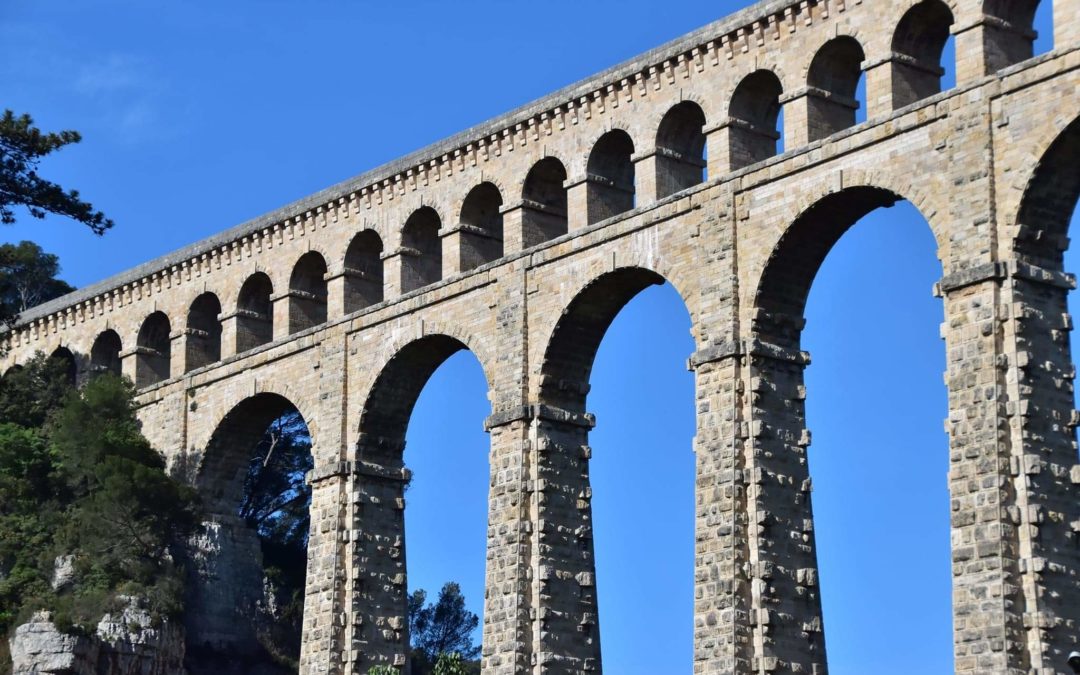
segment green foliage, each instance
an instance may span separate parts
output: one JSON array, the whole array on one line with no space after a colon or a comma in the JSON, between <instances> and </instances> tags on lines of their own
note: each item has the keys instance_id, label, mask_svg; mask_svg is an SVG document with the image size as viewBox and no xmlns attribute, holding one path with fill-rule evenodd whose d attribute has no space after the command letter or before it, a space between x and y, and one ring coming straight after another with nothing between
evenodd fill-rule
<instances>
[{"instance_id":1,"label":"green foliage","mask_svg":"<svg viewBox=\"0 0 1080 675\"><path fill-rule=\"evenodd\" d=\"M367 671L367 675L400 675L400 671L396 668L391 666L378 665L380 666L373 666Z\"/></svg>"},{"instance_id":2,"label":"green foliage","mask_svg":"<svg viewBox=\"0 0 1080 675\"><path fill-rule=\"evenodd\" d=\"M471 675L474 671L471 664L464 662L460 654L455 652L448 654L442 654L438 657L431 675Z\"/></svg>"},{"instance_id":3,"label":"green foliage","mask_svg":"<svg viewBox=\"0 0 1080 675\"><path fill-rule=\"evenodd\" d=\"M65 192L61 186L40 177L37 172L40 159L67 145L80 142L81 138L76 131L62 131L58 133L44 133L35 127L29 115L16 116L11 110L6 110L0 120L0 223L11 224L15 222L13 207L24 206L34 218L44 218L47 212L68 217L86 225L97 234L101 234L113 226L112 222L90 204L81 200L78 192L74 190Z\"/></svg>"},{"instance_id":4,"label":"green foliage","mask_svg":"<svg viewBox=\"0 0 1080 675\"><path fill-rule=\"evenodd\" d=\"M50 609L58 626L71 631L91 630L103 614L121 606L121 596L135 597L156 616L176 615L182 608L183 574L173 564L173 551L193 530L197 521L193 490L173 482L164 472L164 462L141 435L133 404L133 386L109 373L95 378L78 391L69 384L68 373L41 355L0 381L0 636L39 609ZM71 582L54 590L51 583L57 556L72 555L74 574Z\"/></svg>"},{"instance_id":5,"label":"green foliage","mask_svg":"<svg viewBox=\"0 0 1080 675\"><path fill-rule=\"evenodd\" d=\"M480 657L480 647L472 643L472 634L480 623L477 615L467 610L458 583L448 581L440 591L437 601L433 604L426 604L426 592L420 588L408 597L408 617L412 647L411 662L413 675L433 675L438 672L439 664L444 662L445 673L453 674L458 672L455 668L464 668L463 673L474 672L476 663L470 663Z\"/></svg>"},{"instance_id":6,"label":"green foliage","mask_svg":"<svg viewBox=\"0 0 1080 675\"><path fill-rule=\"evenodd\" d=\"M64 359L47 357L39 352L27 363L11 368L0 379L0 423L6 422L29 428L39 428L43 426L49 413L60 407L72 387L68 373L69 365Z\"/></svg>"},{"instance_id":7,"label":"green foliage","mask_svg":"<svg viewBox=\"0 0 1080 675\"><path fill-rule=\"evenodd\" d=\"M264 573L276 597L278 609L271 625L261 628L259 638L264 647L280 662L294 668L299 659L306 575L307 545L310 522L311 487L306 481L306 474L313 466L309 431L300 413L292 408L271 423L250 456L244 484L243 497L238 513L259 536L263 557Z\"/></svg>"},{"instance_id":8,"label":"green foliage","mask_svg":"<svg viewBox=\"0 0 1080 675\"><path fill-rule=\"evenodd\" d=\"M59 259L56 255L44 252L36 243L23 241L18 244L0 244L0 314L7 316L14 316L27 309L75 290L72 286L56 278L60 271Z\"/></svg>"}]
</instances>

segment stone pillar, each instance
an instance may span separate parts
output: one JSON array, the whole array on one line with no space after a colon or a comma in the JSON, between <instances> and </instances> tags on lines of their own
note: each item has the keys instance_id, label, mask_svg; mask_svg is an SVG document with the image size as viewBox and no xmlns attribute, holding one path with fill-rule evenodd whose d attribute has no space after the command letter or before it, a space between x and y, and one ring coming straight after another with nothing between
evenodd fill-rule
<instances>
[{"instance_id":1,"label":"stone pillar","mask_svg":"<svg viewBox=\"0 0 1080 675\"><path fill-rule=\"evenodd\" d=\"M221 328L220 345L221 352L220 356L223 361L239 353L237 342L238 330L238 312L224 313L219 316Z\"/></svg>"},{"instance_id":2,"label":"stone pillar","mask_svg":"<svg viewBox=\"0 0 1080 675\"><path fill-rule=\"evenodd\" d=\"M635 183L635 207L645 206L654 203L658 198L658 178L657 174L658 162L656 149L651 149L635 154L630 158L634 165Z\"/></svg>"},{"instance_id":3,"label":"stone pillar","mask_svg":"<svg viewBox=\"0 0 1080 675\"><path fill-rule=\"evenodd\" d=\"M326 321L331 322L341 318L347 314L346 307L346 277L344 271L338 271L333 273L328 273L324 275L324 279L327 289L327 296Z\"/></svg>"},{"instance_id":4,"label":"stone pillar","mask_svg":"<svg viewBox=\"0 0 1080 675\"><path fill-rule=\"evenodd\" d=\"M345 585L345 617L347 673L363 675L374 665L390 665L404 670L409 648L404 510L405 506L404 490L411 474L406 468L378 465L361 459L352 464L346 491L346 549L347 570L338 574ZM374 442L361 438L359 452L360 458L366 454L363 444Z\"/></svg>"},{"instance_id":5,"label":"stone pillar","mask_svg":"<svg viewBox=\"0 0 1080 675\"><path fill-rule=\"evenodd\" d=\"M1053 0L1054 46L1056 50L1075 46L1080 42L1080 0Z\"/></svg>"},{"instance_id":6,"label":"stone pillar","mask_svg":"<svg viewBox=\"0 0 1080 675\"><path fill-rule=\"evenodd\" d=\"M781 96L780 101L783 111L783 132L784 150L802 147L808 144L811 140L810 121L811 113L808 87L803 87L787 93Z\"/></svg>"},{"instance_id":7,"label":"stone pillar","mask_svg":"<svg viewBox=\"0 0 1080 675\"><path fill-rule=\"evenodd\" d=\"M589 226L588 187L586 177L582 175L566 180L564 186L567 191L568 229L571 233Z\"/></svg>"},{"instance_id":8,"label":"stone pillar","mask_svg":"<svg viewBox=\"0 0 1080 675\"><path fill-rule=\"evenodd\" d=\"M286 292L271 297L273 317L273 339L276 341L286 338L290 333L290 323L289 319L290 311L290 295L287 290Z\"/></svg>"},{"instance_id":9,"label":"stone pillar","mask_svg":"<svg viewBox=\"0 0 1080 675\"><path fill-rule=\"evenodd\" d=\"M955 672L968 673L1028 671L1024 658L1023 594L1019 585L1018 514L1009 514L1015 503L1010 468L1008 404L1001 367L999 323L1010 311L999 304L998 280L1002 270L998 263L988 262L944 278L938 286L945 299L946 320L942 327L947 351L946 377L949 393L950 472L949 479L952 513L951 525Z\"/></svg>"},{"instance_id":10,"label":"stone pillar","mask_svg":"<svg viewBox=\"0 0 1080 675\"><path fill-rule=\"evenodd\" d=\"M516 203L505 204L499 209L503 219L503 238L504 254L510 255L530 247L530 238L525 231L525 205L523 200Z\"/></svg>"},{"instance_id":11,"label":"stone pillar","mask_svg":"<svg viewBox=\"0 0 1080 675\"><path fill-rule=\"evenodd\" d=\"M402 283L402 262L400 249L386 251L380 256L383 264L385 297L390 298L396 297L404 293Z\"/></svg>"},{"instance_id":12,"label":"stone pillar","mask_svg":"<svg viewBox=\"0 0 1080 675\"><path fill-rule=\"evenodd\" d=\"M536 467L533 522L536 532L535 576L532 580L532 594L536 599L536 619L533 625L534 668L546 675L567 675L601 671L600 635L598 622L589 471L591 449L587 443L589 430L596 424L593 417L538 404L533 410L530 434L536 456Z\"/></svg>"},{"instance_id":13,"label":"stone pillar","mask_svg":"<svg viewBox=\"0 0 1080 675\"><path fill-rule=\"evenodd\" d=\"M953 504L954 628L957 672L1060 672L1069 652L1078 648L1080 620L1080 547L1080 497L1075 428L1079 417L1074 411L1073 370L1068 341L1071 320L1066 311L1066 296L1074 281L1070 276L1018 261L985 264L946 276L938 286L946 301L945 337L948 351L949 423L951 454L950 486Z\"/></svg>"},{"instance_id":14,"label":"stone pillar","mask_svg":"<svg viewBox=\"0 0 1080 675\"><path fill-rule=\"evenodd\" d=\"M312 476L312 499L309 512L311 521L307 553L307 563L300 663L299 672L303 675L326 674L341 675L346 672L361 672L345 669L346 664L361 658L356 645L347 639L345 622L357 621L358 616L342 607L341 598L346 582L345 552L342 546L342 524L345 520L350 484L348 465L341 463L319 469Z\"/></svg>"},{"instance_id":15,"label":"stone pillar","mask_svg":"<svg viewBox=\"0 0 1080 675\"><path fill-rule=\"evenodd\" d=\"M526 408L492 415L484 424L491 436L489 505L483 637L482 670L487 675L522 675L529 672L532 652L532 561L535 553L530 516L535 508L532 485L535 449L528 412Z\"/></svg>"},{"instance_id":16,"label":"stone pillar","mask_svg":"<svg viewBox=\"0 0 1080 675\"><path fill-rule=\"evenodd\" d=\"M808 431L805 426L803 371L810 355L786 346L770 344L754 337L748 340L749 383L744 410L748 423L742 431L749 436L749 447L745 457L747 552L751 607L749 617L755 660L752 667L755 672L786 673L825 673L826 662L811 503L811 486L807 461ZM799 320L774 315L765 319L772 324L789 326L785 333L802 329Z\"/></svg>"},{"instance_id":17,"label":"stone pillar","mask_svg":"<svg viewBox=\"0 0 1080 675\"><path fill-rule=\"evenodd\" d=\"M170 341L169 368L168 372L163 379L169 379L182 376L185 373L188 330L187 328L171 333L169 337Z\"/></svg>"},{"instance_id":18,"label":"stone pillar","mask_svg":"<svg viewBox=\"0 0 1080 675\"><path fill-rule=\"evenodd\" d=\"M736 344L729 343L697 352L689 363L695 372L697 432L695 436L696 472L695 509L694 674L751 673L753 661L751 618L751 587L745 571L748 553L747 490L744 475L746 434L743 421L742 357Z\"/></svg>"},{"instance_id":19,"label":"stone pillar","mask_svg":"<svg viewBox=\"0 0 1080 675\"><path fill-rule=\"evenodd\" d=\"M735 118L728 118L721 121L715 126L706 129L710 170L712 176L712 167L717 166L720 175L741 169L776 155L776 144L781 135L774 130L761 128L748 122ZM785 129L790 126L785 113Z\"/></svg>"}]
</instances>

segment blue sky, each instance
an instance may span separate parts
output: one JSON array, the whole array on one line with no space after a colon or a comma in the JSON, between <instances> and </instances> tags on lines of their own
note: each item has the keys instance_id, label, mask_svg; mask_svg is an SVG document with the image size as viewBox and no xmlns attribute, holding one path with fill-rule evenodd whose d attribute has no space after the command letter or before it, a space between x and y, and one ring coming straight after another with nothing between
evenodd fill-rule
<instances>
[{"instance_id":1,"label":"blue sky","mask_svg":"<svg viewBox=\"0 0 1080 675\"><path fill-rule=\"evenodd\" d=\"M31 238L61 257L65 279L79 287L229 227L512 108L750 4L746 2L649 3L638 0L549 1L545 3L455 2L370 3L333 1L238 0L227 3L130 0L7 0L0 11L0 85L7 107L32 114L44 129L78 128L85 141L45 162L44 174L78 190L118 222L101 240L72 224L52 219L0 229L4 242ZM844 237L825 262L809 298L804 346L814 357L807 374L809 426L815 435L810 457L830 668L834 674L951 672L946 417L941 303L929 291L941 273L928 227L913 207L903 204L870 215ZM616 319L597 356L588 405L599 421L591 440L601 631L606 671L614 674L691 673L693 525L692 376L684 367L692 346L688 314L674 290L667 285L642 292ZM442 366L420 397L409 431L407 460L417 473L408 497L408 560L411 585L434 592L447 580L458 580L475 612L482 609L487 476L487 437L480 425L489 412L480 365L465 352ZM1042 1L1039 51L1049 47L1048 0Z\"/></svg>"}]
</instances>

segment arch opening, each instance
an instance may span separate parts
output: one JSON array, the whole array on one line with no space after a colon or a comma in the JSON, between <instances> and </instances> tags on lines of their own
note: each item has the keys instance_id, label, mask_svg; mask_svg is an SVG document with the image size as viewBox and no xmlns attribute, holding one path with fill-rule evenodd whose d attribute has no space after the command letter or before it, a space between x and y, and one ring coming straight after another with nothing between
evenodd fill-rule
<instances>
[{"instance_id":1,"label":"arch opening","mask_svg":"<svg viewBox=\"0 0 1080 675\"><path fill-rule=\"evenodd\" d=\"M624 130L616 129L604 134L595 144L589 156L586 172L587 190L587 222L591 225L633 209L635 205L635 169L633 159L634 145L630 136Z\"/></svg>"},{"instance_id":2,"label":"arch opening","mask_svg":"<svg viewBox=\"0 0 1080 675\"><path fill-rule=\"evenodd\" d=\"M385 365L370 391L361 416L357 461L367 469L361 488L369 523L358 546L373 559L386 541L397 541L394 556L381 556L364 571L371 607L381 615L369 617L361 631L361 641L369 647L364 667L390 662L409 653L407 630L382 631L376 624L384 620L394 625L407 615L411 594L423 588L432 602L445 581L459 582L471 612L482 616L488 482L488 441L483 431L483 420L492 412L486 395L487 381L477 359L459 339L437 334L418 339L401 348ZM385 584L379 581L397 578L406 583ZM414 651L411 659L420 664L421 652ZM454 452L447 452L448 440L453 441ZM462 446L473 448L476 452L462 452ZM466 658L479 658L478 650Z\"/></svg>"},{"instance_id":3,"label":"arch opening","mask_svg":"<svg viewBox=\"0 0 1080 675\"><path fill-rule=\"evenodd\" d=\"M467 271L501 258L503 254L503 215L501 209L503 202L502 197L497 187L489 182L485 182L471 189L463 203L460 216L460 233L459 266L460 271Z\"/></svg>"},{"instance_id":4,"label":"arch opening","mask_svg":"<svg viewBox=\"0 0 1080 675\"><path fill-rule=\"evenodd\" d=\"M221 345L222 327L220 321L221 305L216 295L212 293L203 293L194 300L189 309L187 320L186 336L185 373L221 360Z\"/></svg>"},{"instance_id":5,"label":"arch opening","mask_svg":"<svg viewBox=\"0 0 1080 675\"><path fill-rule=\"evenodd\" d=\"M946 3L940 0L923 0L905 13L898 24L892 40L892 99L894 108L900 108L929 97L942 91L942 78L946 73L943 63L946 45L950 40L950 30L954 21L952 13Z\"/></svg>"},{"instance_id":6,"label":"arch opening","mask_svg":"<svg viewBox=\"0 0 1080 675\"><path fill-rule=\"evenodd\" d=\"M295 333L325 323L327 319L327 266L323 256L313 250L300 257L293 269L289 284L289 334Z\"/></svg>"},{"instance_id":7,"label":"arch opening","mask_svg":"<svg viewBox=\"0 0 1080 675\"><path fill-rule=\"evenodd\" d=\"M269 276L260 271L249 276L241 288L238 296L236 322L236 352L241 353L271 342L273 338L273 286Z\"/></svg>"},{"instance_id":8,"label":"arch opening","mask_svg":"<svg viewBox=\"0 0 1080 675\"><path fill-rule=\"evenodd\" d=\"M564 165L556 158L546 157L532 167L526 178L523 189L522 219L523 247L528 248L568 233L568 203L566 187L567 174Z\"/></svg>"},{"instance_id":9,"label":"arch opening","mask_svg":"<svg viewBox=\"0 0 1080 675\"><path fill-rule=\"evenodd\" d=\"M862 64L865 59L865 53L857 40L848 36L841 36L828 41L818 52L811 63L808 73L808 137L811 142L822 139L857 124L857 114L861 107L859 99L860 84L863 79Z\"/></svg>"},{"instance_id":10,"label":"arch opening","mask_svg":"<svg viewBox=\"0 0 1080 675\"><path fill-rule=\"evenodd\" d=\"M202 535L194 542L185 623L187 630L187 654L185 664L192 674L225 672L296 673L300 650L312 488L306 479L313 466L311 435L304 417L288 399L277 394L261 392L239 403L221 420L207 444L195 482L208 518Z\"/></svg>"},{"instance_id":11,"label":"arch opening","mask_svg":"<svg viewBox=\"0 0 1080 675\"><path fill-rule=\"evenodd\" d=\"M157 311L148 316L144 321L138 334L136 346L135 383L138 388L147 387L169 378L171 365L171 327L169 319L163 312Z\"/></svg>"},{"instance_id":12,"label":"arch opening","mask_svg":"<svg viewBox=\"0 0 1080 675\"><path fill-rule=\"evenodd\" d=\"M778 545L772 554L794 567L817 569L817 584L803 593L822 608L818 620L823 632L808 634L807 646L823 666L827 648L830 673L859 673L880 653L890 653L897 672L937 672L952 669L951 604L953 578L949 492L946 488L951 459L948 441L937 421L950 406L939 376L945 361L939 333L943 305L925 291L942 276L936 242L924 217L896 193L876 187L852 187L825 197L806 211L788 228L767 264L757 290L752 335L765 346L751 350L751 373L769 386L754 388L755 418L770 426L768 436L755 440L756 470L784 473L793 486L814 485L799 495L804 507L791 514L770 514L770 528L779 542L797 531L802 545ZM776 611L804 612L805 599L786 607L801 585L798 576L778 575L770 582L780 603ZM899 621L909 627L900 650L890 629ZM784 498L784 487L771 486L770 504ZM882 336L888 336L888 358L882 358ZM801 355L807 346L813 350L813 362Z\"/></svg>"},{"instance_id":13,"label":"arch opening","mask_svg":"<svg viewBox=\"0 0 1080 675\"><path fill-rule=\"evenodd\" d=\"M699 105L691 101L683 101L667 112L659 125L656 141L656 182L657 198L661 199L704 182L707 177L707 165L705 157L706 138L704 132L706 121L704 113Z\"/></svg>"},{"instance_id":14,"label":"arch opening","mask_svg":"<svg viewBox=\"0 0 1080 675\"><path fill-rule=\"evenodd\" d=\"M346 252L344 264L345 289L344 298L345 305L344 310L346 315L383 301L383 284L384 278L382 257L383 243L376 231L368 229L358 233L353 239Z\"/></svg>"},{"instance_id":15,"label":"arch opening","mask_svg":"<svg viewBox=\"0 0 1080 675\"><path fill-rule=\"evenodd\" d=\"M442 249L439 231L441 226L441 219L432 207L421 207L408 218L401 232L401 291L406 293L437 282L442 279Z\"/></svg>"},{"instance_id":16,"label":"arch opening","mask_svg":"<svg viewBox=\"0 0 1080 675\"><path fill-rule=\"evenodd\" d=\"M782 152L781 134L779 124L782 111L780 100L783 90L780 80L773 72L765 70L758 70L743 79L733 93L729 110L729 153L731 169L737 170L765 160Z\"/></svg>"},{"instance_id":17,"label":"arch opening","mask_svg":"<svg viewBox=\"0 0 1080 675\"><path fill-rule=\"evenodd\" d=\"M656 673L690 666L693 657L694 575L694 426L693 379L684 367L694 343L682 329L690 325L689 315L677 292L655 271L632 266L604 274L580 291L567 307L551 334L541 367L539 402L548 415L542 412L537 431L554 448L588 448L585 453L552 453L544 459L550 484L545 493L547 507L560 524L541 556L566 573L567 581L549 580L550 594L567 598L554 608L561 619L552 621L552 631L563 629L580 636L573 657L601 659L611 672L638 671L646 661ZM639 533L644 526L659 536L656 552L636 550L631 570L621 554L637 537L630 526ZM659 627L632 608L641 606L643 593L676 620ZM573 576L595 574L595 585L579 588ZM641 584L640 569L665 569ZM647 485L649 493L663 496L643 501L637 488ZM664 646L642 654L642 641ZM629 523L626 513L639 513L642 521ZM682 454L673 439L685 441ZM569 511L576 518L563 520Z\"/></svg>"},{"instance_id":18,"label":"arch opening","mask_svg":"<svg viewBox=\"0 0 1080 675\"><path fill-rule=\"evenodd\" d=\"M63 363L65 382L72 387L76 386L78 379L78 368L76 358L73 352L69 349L65 347L59 347L50 354L50 360Z\"/></svg>"},{"instance_id":19,"label":"arch opening","mask_svg":"<svg viewBox=\"0 0 1080 675\"><path fill-rule=\"evenodd\" d=\"M116 331L109 329L99 334L92 345L90 362L91 372L96 373L111 373L117 376L121 375L122 369L120 354L122 350L122 344L121 339Z\"/></svg>"},{"instance_id":20,"label":"arch opening","mask_svg":"<svg viewBox=\"0 0 1080 675\"><path fill-rule=\"evenodd\" d=\"M984 0L983 13L987 16L999 20L985 23L984 45L985 55L991 71L999 70L1021 62L1034 56L1036 39L1038 35L1035 29L1035 17L1040 4L1040 0Z\"/></svg>"}]
</instances>

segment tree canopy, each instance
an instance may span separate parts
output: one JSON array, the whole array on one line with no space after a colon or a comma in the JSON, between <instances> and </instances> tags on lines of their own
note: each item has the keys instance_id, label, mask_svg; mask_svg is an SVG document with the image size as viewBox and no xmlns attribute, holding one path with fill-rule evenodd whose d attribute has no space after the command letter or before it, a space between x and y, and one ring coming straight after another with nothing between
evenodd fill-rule
<instances>
[{"instance_id":1,"label":"tree canopy","mask_svg":"<svg viewBox=\"0 0 1080 675\"><path fill-rule=\"evenodd\" d=\"M0 313L7 316L14 316L32 307L75 290L71 285L55 277L60 273L59 259L56 255L45 252L41 247L31 241L23 241L18 244L7 243L0 245Z\"/></svg>"},{"instance_id":2,"label":"tree canopy","mask_svg":"<svg viewBox=\"0 0 1080 675\"><path fill-rule=\"evenodd\" d=\"M73 388L64 362L40 355L0 378L0 636L39 609L50 609L58 626L92 628L104 613L116 609L120 595L138 597L152 613L162 616L177 615L182 609L183 574L174 564L184 540L198 524L194 490L173 481L165 472L165 462L141 434L133 403L134 389L129 382L109 373L94 377L80 389ZM63 581L56 572L62 567L69 569Z\"/></svg>"},{"instance_id":3,"label":"tree canopy","mask_svg":"<svg viewBox=\"0 0 1080 675\"><path fill-rule=\"evenodd\" d=\"M32 217L42 219L48 212L68 217L87 226L96 234L102 234L115 223L82 199L76 190L65 191L61 186L38 175L37 168L42 158L67 145L80 142L82 138L78 132L69 130L53 133L46 133L35 127L32 118L26 114L16 116L12 110L5 110L0 120L0 222L12 225L15 221L15 207L25 207Z\"/></svg>"},{"instance_id":4,"label":"tree canopy","mask_svg":"<svg viewBox=\"0 0 1080 675\"><path fill-rule=\"evenodd\" d=\"M442 588L436 601L432 604L427 604L427 593L422 589L415 590L408 599L408 617L412 648L412 670L415 675L425 675L435 672L435 666L447 656L456 655L466 662L479 659L481 647L473 644L472 635L480 623L478 616L467 609L458 583L448 581Z\"/></svg>"}]
</instances>

